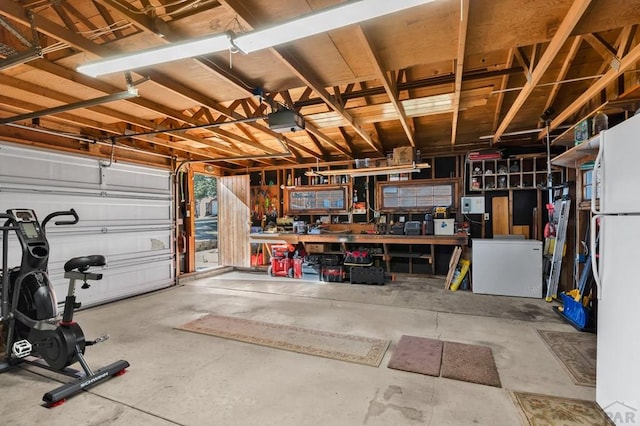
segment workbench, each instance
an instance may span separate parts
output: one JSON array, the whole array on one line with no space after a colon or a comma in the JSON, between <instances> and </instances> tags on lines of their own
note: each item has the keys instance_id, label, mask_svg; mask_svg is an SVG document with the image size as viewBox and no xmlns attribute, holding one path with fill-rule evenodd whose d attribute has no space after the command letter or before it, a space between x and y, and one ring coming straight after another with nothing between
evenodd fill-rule
<instances>
[{"instance_id":1,"label":"workbench","mask_svg":"<svg viewBox=\"0 0 640 426\"><path fill-rule=\"evenodd\" d=\"M423 259L431 264L431 272L435 274L435 245L465 246L468 242L467 234L443 235L415 235L359 234L332 233L314 234L274 233L259 233L250 235L250 243L255 244L290 244L294 245L312 243L341 244L343 253L348 245L368 246L366 245L381 245L383 250L382 256L389 272L391 259L395 257L406 258L416 258ZM425 245L430 246L430 253L414 252L405 252L393 251L392 245Z\"/></svg>"}]
</instances>

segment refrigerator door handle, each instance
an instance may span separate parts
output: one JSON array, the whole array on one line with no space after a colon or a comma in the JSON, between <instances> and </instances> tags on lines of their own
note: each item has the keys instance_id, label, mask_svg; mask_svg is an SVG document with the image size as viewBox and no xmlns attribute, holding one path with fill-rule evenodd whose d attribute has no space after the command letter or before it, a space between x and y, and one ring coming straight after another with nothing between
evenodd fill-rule
<instances>
[{"instance_id":1,"label":"refrigerator door handle","mask_svg":"<svg viewBox=\"0 0 640 426\"><path fill-rule=\"evenodd\" d=\"M600 192L600 199L602 199L602 195L603 189L602 183L603 182L598 182L598 175L601 176L601 181L603 174L599 172L601 166L603 151L604 140L603 139L604 134L600 134L600 143L597 156L594 162L593 168L593 172L592 180L593 182L591 198L591 212L595 215L599 215L601 212L597 210L596 204L597 196L598 192ZM598 186L600 186L600 191L598 191ZM600 203L600 208L602 208L602 203Z\"/></svg>"},{"instance_id":2,"label":"refrigerator door handle","mask_svg":"<svg viewBox=\"0 0 640 426\"><path fill-rule=\"evenodd\" d=\"M600 217L600 215L595 214L591 217L590 230L590 247L589 252L592 270L594 281L596 285L597 299L600 300L602 299L602 281L601 283L598 267L598 262L597 255L598 251L597 232L597 221Z\"/></svg>"}]
</instances>

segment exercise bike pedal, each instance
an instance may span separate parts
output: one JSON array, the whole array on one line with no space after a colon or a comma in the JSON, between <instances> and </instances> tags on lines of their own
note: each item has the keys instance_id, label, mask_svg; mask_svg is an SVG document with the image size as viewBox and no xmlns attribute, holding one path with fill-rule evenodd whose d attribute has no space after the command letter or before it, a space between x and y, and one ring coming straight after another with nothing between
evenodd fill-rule
<instances>
[{"instance_id":1,"label":"exercise bike pedal","mask_svg":"<svg viewBox=\"0 0 640 426\"><path fill-rule=\"evenodd\" d=\"M29 341L25 340L15 341L12 347L12 355L17 358L24 358L30 355L32 351L32 345Z\"/></svg>"},{"instance_id":2,"label":"exercise bike pedal","mask_svg":"<svg viewBox=\"0 0 640 426\"><path fill-rule=\"evenodd\" d=\"M110 339L110 335L106 334L104 335L99 337L95 339L90 341L86 341L85 344L86 346L90 346L101 343Z\"/></svg>"}]
</instances>

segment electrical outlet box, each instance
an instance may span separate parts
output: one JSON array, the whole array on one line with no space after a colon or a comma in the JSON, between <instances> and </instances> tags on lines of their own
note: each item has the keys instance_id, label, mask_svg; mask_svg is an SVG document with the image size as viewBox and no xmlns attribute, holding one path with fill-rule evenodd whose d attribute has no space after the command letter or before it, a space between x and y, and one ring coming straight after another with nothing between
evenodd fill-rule
<instances>
[{"instance_id":1,"label":"electrical outlet box","mask_svg":"<svg viewBox=\"0 0 640 426\"><path fill-rule=\"evenodd\" d=\"M485 211L485 202L484 197L461 197L461 210L463 214L483 214Z\"/></svg>"}]
</instances>

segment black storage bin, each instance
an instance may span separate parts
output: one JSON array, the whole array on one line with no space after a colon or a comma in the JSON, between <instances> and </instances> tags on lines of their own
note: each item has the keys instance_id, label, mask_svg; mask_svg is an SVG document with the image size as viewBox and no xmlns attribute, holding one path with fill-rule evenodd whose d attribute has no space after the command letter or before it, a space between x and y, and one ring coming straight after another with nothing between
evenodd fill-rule
<instances>
[{"instance_id":1,"label":"black storage bin","mask_svg":"<svg viewBox=\"0 0 640 426\"><path fill-rule=\"evenodd\" d=\"M321 276L321 280L327 282L342 282L343 278L343 266L323 266L321 270L322 271Z\"/></svg>"},{"instance_id":2,"label":"black storage bin","mask_svg":"<svg viewBox=\"0 0 640 426\"><path fill-rule=\"evenodd\" d=\"M384 275L384 269L381 267L372 267L352 266L350 269L350 284L360 284L383 285L385 280Z\"/></svg>"}]
</instances>

